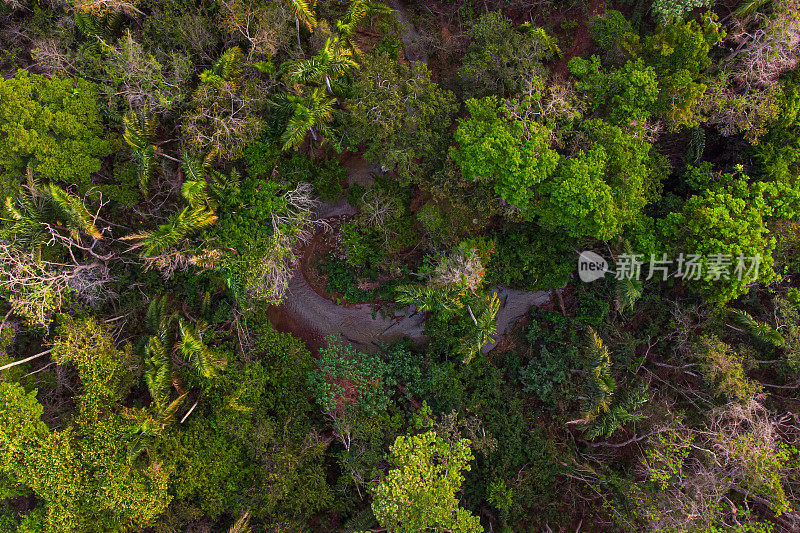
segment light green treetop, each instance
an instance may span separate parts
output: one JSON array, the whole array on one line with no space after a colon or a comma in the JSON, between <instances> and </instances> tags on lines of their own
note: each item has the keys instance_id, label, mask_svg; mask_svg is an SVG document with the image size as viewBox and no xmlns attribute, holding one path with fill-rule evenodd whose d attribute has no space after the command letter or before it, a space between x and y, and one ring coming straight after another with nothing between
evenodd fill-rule
<instances>
[{"instance_id":1,"label":"light green treetop","mask_svg":"<svg viewBox=\"0 0 800 533\"><path fill-rule=\"evenodd\" d=\"M437 435L434 430L420 435L408 437L399 436L391 448L391 459L396 466L374 490L372 507L378 521L390 531L417 532L435 531L439 532L446 531L463 533L484 531L478 519L465 509L460 508L454 493L459 491L464 479L462 470L470 471L469 462L473 459L468 438L452 443Z\"/></svg>"},{"instance_id":2,"label":"light green treetop","mask_svg":"<svg viewBox=\"0 0 800 533\"><path fill-rule=\"evenodd\" d=\"M101 159L111 153L110 143L102 137L103 133L94 85L83 79L48 78L19 69L14 78L0 80L0 169L10 174L22 175L29 162L36 172L47 179L67 184L88 185L90 174L101 169Z\"/></svg>"}]
</instances>

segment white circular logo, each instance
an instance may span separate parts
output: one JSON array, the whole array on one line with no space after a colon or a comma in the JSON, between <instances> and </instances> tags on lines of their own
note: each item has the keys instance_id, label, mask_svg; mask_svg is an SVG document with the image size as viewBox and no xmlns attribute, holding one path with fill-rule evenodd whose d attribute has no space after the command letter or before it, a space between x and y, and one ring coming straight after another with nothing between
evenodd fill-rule
<instances>
[{"instance_id":1,"label":"white circular logo","mask_svg":"<svg viewBox=\"0 0 800 533\"><path fill-rule=\"evenodd\" d=\"M580 279L584 282L591 282L603 278L608 270L608 265L605 259L597 253L590 251L579 252L578 265L578 271Z\"/></svg>"}]
</instances>

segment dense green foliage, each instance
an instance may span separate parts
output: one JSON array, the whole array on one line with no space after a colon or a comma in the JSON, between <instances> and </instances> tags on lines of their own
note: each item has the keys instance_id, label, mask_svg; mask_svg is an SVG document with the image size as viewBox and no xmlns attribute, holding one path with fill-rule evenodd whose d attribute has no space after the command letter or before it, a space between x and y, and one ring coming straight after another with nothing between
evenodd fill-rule
<instances>
[{"instance_id":1,"label":"dense green foliage","mask_svg":"<svg viewBox=\"0 0 800 533\"><path fill-rule=\"evenodd\" d=\"M761 532L800 531L800 432L796 399L800 372L800 0L611 0L607 2L294 0L0 0L0 533L424 531Z\"/></svg>"}]
</instances>

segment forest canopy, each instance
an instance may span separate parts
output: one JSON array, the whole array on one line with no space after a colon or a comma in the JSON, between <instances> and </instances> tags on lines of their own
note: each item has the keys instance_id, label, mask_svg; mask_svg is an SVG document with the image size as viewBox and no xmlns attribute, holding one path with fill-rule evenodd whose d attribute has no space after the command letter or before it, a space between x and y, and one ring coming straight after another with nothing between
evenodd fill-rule
<instances>
[{"instance_id":1,"label":"forest canopy","mask_svg":"<svg viewBox=\"0 0 800 533\"><path fill-rule=\"evenodd\" d=\"M800 87L800 0L445 0L0 0L0 533L173 532L508 532L537 531L757 533L800 532Z\"/></svg>"}]
</instances>

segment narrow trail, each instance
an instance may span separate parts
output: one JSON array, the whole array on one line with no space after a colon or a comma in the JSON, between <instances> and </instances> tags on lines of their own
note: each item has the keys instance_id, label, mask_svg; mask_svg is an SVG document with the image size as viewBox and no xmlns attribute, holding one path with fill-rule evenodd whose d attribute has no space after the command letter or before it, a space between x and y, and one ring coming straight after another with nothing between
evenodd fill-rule
<instances>
[{"instance_id":1,"label":"narrow trail","mask_svg":"<svg viewBox=\"0 0 800 533\"><path fill-rule=\"evenodd\" d=\"M566 79L569 74L569 69L568 65L570 58L583 56L592 46L592 40L589 32L588 21L588 17L580 17L571 46L565 52L562 58L555 63L553 70L554 74ZM602 14L605 10L605 4L604 0L591 0L588 7L589 17Z\"/></svg>"},{"instance_id":2,"label":"narrow trail","mask_svg":"<svg viewBox=\"0 0 800 533\"><path fill-rule=\"evenodd\" d=\"M429 58L424 46L421 45L421 38L415 27L409 22L406 9L399 0L390 0L389 4L394 11L395 19L403 26L404 31L401 37L405 51L406 59L410 61L419 61L427 65Z\"/></svg>"},{"instance_id":3,"label":"narrow trail","mask_svg":"<svg viewBox=\"0 0 800 533\"><path fill-rule=\"evenodd\" d=\"M304 341L311 350L316 352L325 345L324 336L329 335L338 335L358 348L368 352L376 351L380 343L389 343L407 337L417 344L425 343L424 329L426 315L415 311L411 306L383 314L371 304L339 305L316 292L307 280L302 268L298 267L290 281L285 299L280 306L270 308L269 315L274 326L280 331L291 333ZM546 291L526 292L506 287L495 288L501 303L497 318L497 337L498 341L533 306L540 306L549 302L551 293ZM355 209L345 201L334 204L324 204L319 211L321 219L355 214ZM487 354L497 342L486 345L482 350Z\"/></svg>"}]
</instances>

